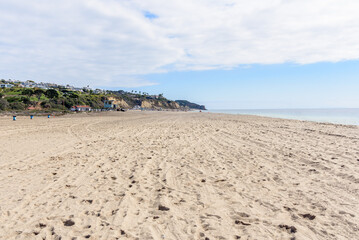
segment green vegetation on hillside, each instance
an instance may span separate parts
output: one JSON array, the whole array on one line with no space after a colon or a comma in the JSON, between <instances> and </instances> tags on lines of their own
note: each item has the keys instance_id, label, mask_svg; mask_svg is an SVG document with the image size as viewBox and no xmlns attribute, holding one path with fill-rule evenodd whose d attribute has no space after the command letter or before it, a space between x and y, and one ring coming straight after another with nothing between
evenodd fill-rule
<instances>
[{"instance_id":1,"label":"green vegetation on hillside","mask_svg":"<svg viewBox=\"0 0 359 240\"><path fill-rule=\"evenodd\" d=\"M146 92L136 91L127 92L122 90L117 91L101 90L99 89L93 90L88 87L82 88L77 88L68 85L64 86L48 83L36 83L30 80L25 82L15 81L7 81L1 78L0 83L4 84L0 91L0 111L22 111L26 110L35 111L68 111L72 106L81 105L87 105L94 109L103 109L105 100L111 100L114 108L132 108L136 106L147 109L155 109L159 110L164 109L205 109L205 107L184 100L174 101L166 99L163 94L155 95L150 95Z\"/></svg>"},{"instance_id":2,"label":"green vegetation on hillside","mask_svg":"<svg viewBox=\"0 0 359 240\"><path fill-rule=\"evenodd\" d=\"M103 108L103 102L107 96L106 94L96 94L88 92L72 91L65 89L48 89L46 90L38 88L27 88L14 87L10 88L4 88L0 89L0 110L16 110L37 109L42 110L65 111L75 105L88 105L94 108L99 109Z\"/></svg>"},{"instance_id":3,"label":"green vegetation on hillside","mask_svg":"<svg viewBox=\"0 0 359 240\"><path fill-rule=\"evenodd\" d=\"M46 111L68 111L72 106L79 105L87 105L94 109L104 109L104 100L111 99L117 101L121 101L125 104L126 108L131 108L137 105L141 106L145 105L145 108L160 109L180 109L179 105L172 101L164 98L162 94L157 96L152 96L142 93L132 93L121 91L107 91L104 93L94 93L94 91L75 91L64 88L41 89L39 88L23 88L15 86L11 88L0 88L0 111L20 111L29 110L36 111L34 110Z\"/></svg>"},{"instance_id":4,"label":"green vegetation on hillside","mask_svg":"<svg viewBox=\"0 0 359 240\"><path fill-rule=\"evenodd\" d=\"M191 109L206 110L205 106L203 105L199 105L195 103L190 102L186 100L178 100L174 101L176 102L182 107L187 107Z\"/></svg>"}]
</instances>

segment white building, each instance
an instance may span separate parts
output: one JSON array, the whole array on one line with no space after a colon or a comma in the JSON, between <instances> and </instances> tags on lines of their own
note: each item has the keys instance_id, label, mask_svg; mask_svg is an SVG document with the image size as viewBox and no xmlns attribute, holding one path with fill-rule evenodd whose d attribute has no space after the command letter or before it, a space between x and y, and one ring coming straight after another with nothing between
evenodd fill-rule
<instances>
[{"instance_id":1,"label":"white building","mask_svg":"<svg viewBox=\"0 0 359 240\"><path fill-rule=\"evenodd\" d=\"M0 84L0 88L10 88L14 86L15 85L9 84Z\"/></svg>"},{"instance_id":2,"label":"white building","mask_svg":"<svg viewBox=\"0 0 359 240\"><path fill-rule=\"evenodd\" d=\"M87 105L79 105L75 106L72 106L70 110L73 111L80 111L78 112L87 111L91 111L91 107Z\"/></svg>"}]
</instances>

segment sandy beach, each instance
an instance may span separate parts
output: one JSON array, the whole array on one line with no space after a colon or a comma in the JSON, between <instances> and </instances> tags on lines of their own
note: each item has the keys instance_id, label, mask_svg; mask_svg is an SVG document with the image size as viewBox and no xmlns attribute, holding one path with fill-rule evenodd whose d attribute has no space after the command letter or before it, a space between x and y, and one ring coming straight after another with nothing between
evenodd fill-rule
<instances>
[{"instance_id":1,"label":"sandy beach","mask_svg":"<svg viewBox=\"0 0 359 240\"><path fill-rule=\"evenodd\" d=\"M211 239L359 239L359 127L259 117L205 113L163 112L113 112L102 114L77 114L51 118L35 117L32 121L27 117L20 117L14 122L11 117L0 116L0 239Z\"/></svg>"}]
</instances>

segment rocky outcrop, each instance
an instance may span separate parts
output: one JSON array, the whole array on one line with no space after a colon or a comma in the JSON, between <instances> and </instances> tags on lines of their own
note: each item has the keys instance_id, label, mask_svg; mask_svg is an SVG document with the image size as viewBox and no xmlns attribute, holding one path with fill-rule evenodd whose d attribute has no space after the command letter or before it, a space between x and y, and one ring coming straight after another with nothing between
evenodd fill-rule
<instances>
[{"instance_id":1,"label":"rocky outcrop","mask_svg":"<svg viewBox=\"0 0 359 240\"><path fill-rule=\"evenodd\" d=\"M141 106L143 108L154 108L154 104L149 101L145 100L146 101L142 101Z\"/></svg>"},{"instance_id":2,"label":"rocky outcrop","mask_svg":"<svg viewBox=\"0 0 359 240\"><path fill-rule=\"evenodd\" d=\"M130 106L127 102L122 99L119 100L115 102L117 103L114 104L116 104L121 108L130 108Z\"/></svg>"},{"instance_id":3,"label":"rocky outcrop","mask_svg":"<svg viewBox=\"0 0 359 240\"><path fill-rule=\"evenodd\" d=\"M205 106L196 104L185 100L178 100L174 101L161 97L161 98L150 96L146 96L133 94L129 93L125 94L122 92L116 96L114 95L108 98L108 100L112 100L115 105L117 105L117 108L123 108L127 109L132 108L135 106L139 106L145 109L168 109L179 110L198 109L205 110ZM118 92L113 92L116 93Z\"/></svg>"},{"instance_id":4,"label":"rocky outcrop","mask_svg":"<svg viewBox=\"0 0 359 240\"><path fill-rule=\"evenodd\" d=\"M181 108L180 105L173 101L154 100L144 100L141 102L141 106L142 108L153 109L179 109Z\"/></svg>"},{"instance_id":5,"label":"rocky outcrop","mask_svg":"<svg viewBox=\"0 0 359 240\"><path fill-rule=\"evenodd\" d=\"M118 108L123 108L127 109L132 107L125 101L126 100L111 97L107 99L110 100L115 101L113 102L116 106L117 105Z\"/></svg>"}]
</instances>

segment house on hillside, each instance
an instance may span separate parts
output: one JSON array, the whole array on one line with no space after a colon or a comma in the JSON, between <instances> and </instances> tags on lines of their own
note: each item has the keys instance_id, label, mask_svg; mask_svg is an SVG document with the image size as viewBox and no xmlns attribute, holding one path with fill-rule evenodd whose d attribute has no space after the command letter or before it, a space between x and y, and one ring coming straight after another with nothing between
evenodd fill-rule
<instances>
[{"instance_id":1,"label":"house on hillside","mask_svg":"<svg viewBox=\"0 0 359 240\"><path fill-rule=\"evenodd\" d=\"M83 87L83 90L88 91L92 90L89 86L89 84L87 87Z\"/></svg>"},{"instance_id":2,"label":"house on hillside","mask_svg":"<svg viewBox=\"0 0 359 240\"><path fill-rule=\"evenodd\" d=\"M73 106L69 109L72 111L82 112L87 111L91 111L91 107L87 105L76 105L78 106Z\"/></svg>"},{"instance_id":3,"label":"house on hillside","mask_svg":"<svg viewBox=\"0 0 359 240\"><path fill-rule=\"evenodd\" d=\"M93 92L96 94L104 93L104 91L100 89L95 89Z\"/></svg>"},{"instance_id":4,"label":"house on hillside","mask_svg":"<svg viewBox=\"0 0 359 240\"><path fill-rule=\"evenodd\" d=\"M27 88L31 88L35 87L36 84L32 81L31 80L27 80L27 81L23 83L24 87Z\"/></svg>"},{"instance_id":5,"label":"house on hillside","mask_svg":"<svg viewBox=\"0 0 359 240\"><path fill-rule=\"evenodd\" d=\"M65 86L66 89L73 90L74 88L75 87L68 84Z\"/></svg>"},{"instance_id":6,"label":"house on hillside","mask_svg":"<svg viewBox=\"0 0 359 240\"><path fill-rule=\"evenodd\" d=\"M0 88L10 88L14 86L13 84L0 84Z\"/></svg>"}]
</instances>

